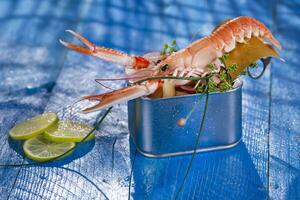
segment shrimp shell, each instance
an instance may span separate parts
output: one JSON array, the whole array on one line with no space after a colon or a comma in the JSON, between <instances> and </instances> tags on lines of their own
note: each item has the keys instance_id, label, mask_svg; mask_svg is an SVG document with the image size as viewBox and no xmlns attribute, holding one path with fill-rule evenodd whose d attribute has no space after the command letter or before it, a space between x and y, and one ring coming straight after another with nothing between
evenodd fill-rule
<instances>
[{"instance_id":1,"label":"shrimp shell","mask_svg":"<svg viewBox=\"0 0 300 200\"><path fill-rule=\"evenodd\" d=\"M270 30L261 22L253 18L246 16L242 16L229 20L225 22L221 25L212 33L208 36L194 42L185 48L171 55L166 59L162 63L162 65L168 64L170 66L169 70L173 72L176 68L185 67L200 68L205 71L207 65L215 61L219 57L221 57L224 53L229 52L235 48L237 42L244 43L252 37L257 37L263 40L265 39L271 42L275 46L280 49L282 48L279 42L275 38L272 34Z\"/></svg>"}]
</instances>

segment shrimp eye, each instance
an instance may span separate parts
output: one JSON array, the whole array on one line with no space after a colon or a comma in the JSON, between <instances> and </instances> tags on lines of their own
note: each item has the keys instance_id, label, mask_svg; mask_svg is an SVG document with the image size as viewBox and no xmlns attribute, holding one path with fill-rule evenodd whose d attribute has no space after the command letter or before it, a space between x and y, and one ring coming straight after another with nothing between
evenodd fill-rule
<instances>
[{"instance_id":1,"label":"shrimp eye","mask_svg":"<svg viewBox=\"0 0 300 200\"><path fill-rule=\"evenodd\" d=\"M160 69L162 72L163 70L163 72L167 70L168 66L168 64L163 65Z\"/></svg>"}]
</instances>

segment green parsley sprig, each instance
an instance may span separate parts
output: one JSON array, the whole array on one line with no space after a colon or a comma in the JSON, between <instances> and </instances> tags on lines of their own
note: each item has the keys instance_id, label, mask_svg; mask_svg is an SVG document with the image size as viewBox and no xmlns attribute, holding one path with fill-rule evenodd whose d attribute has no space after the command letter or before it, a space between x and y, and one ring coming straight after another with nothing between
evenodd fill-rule
<instances>
[{"instance_id":1,"label":"green parsley sprig","mask_svg":"<svg viewBox=\"0 0 300 200\"><path fill-rule=\"evenodd\" d=\"M171 43L171 45L170 45L167 43L164 44L164 47L162 51L161 50L161 55L171 54L172 53L177 51L176 46L177 44L175 39L173 39Z\"/></svg>"},{"instance_id":2,"label":"green parsley sprig","mask_svg":"<svg viewBox=\"0 0 300 200\"><path fill-rule=\"evenodd\" d=\"M204 93L205 91L205 86L207 83L208 87L208 92L215 92L217 91L224 92L229 90L232 89L233 85L233 81L230 75L230 73L235 71L237 68L238 67L237 64L233 64L229 66L226 65L226 60L228 59L229 55L230 54L226 53L221 57L219 59L223 65L220 70L218 74L215 76L220 79L220 83L217 83L213 80L213 76L212 76L206 81L202 81L202 84L199 84L196 89L197 93ZM208 66L209 72L210 74L213 73L216 68L215 64L211 63Z\"/></svg>"}]
</instances>

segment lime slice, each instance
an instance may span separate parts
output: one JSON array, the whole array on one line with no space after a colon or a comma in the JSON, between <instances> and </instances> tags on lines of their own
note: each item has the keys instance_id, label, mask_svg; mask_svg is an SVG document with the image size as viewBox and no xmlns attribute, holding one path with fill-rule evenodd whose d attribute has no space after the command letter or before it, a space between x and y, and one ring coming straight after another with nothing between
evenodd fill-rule
<instances>
[{"instance_id":1,"label":"lime slice","mask_svg":"<svg viewBox=\"0 0 300 200\"><path fill-rule=\"evenodd\" d=\"M45 131L44 136L47 139L54 142L78 142L82 141L83 138L93 130L93 128L83 123L70 121L66 121L60 121L55 125ZM95 135L94 132L84 141L87 141L93 139Z\"/></svg>"},{"instance_id":2,"label":"lime slice","mask_svg":"<svg viewBox=\"0 0 300 200\"><path fill-rule=\"evenodd\" d=\"M27 157L33 160L41 162L47 161L55 158L65 153L71 149L75 147L75 143L71 142L66 142L58 143L47 140L42 136L44 135L39 135L35 137L30 139L29 139L24 142L23 149ZM71 151L64 155L62 158L70 154L73 151Z\"/></svg>"},{"instance_id":3,"label":"lime slice","mask_svg":"<svg viewBox=\"0 0 300 200\"><path fill-rule=\"evenodd\" d=\"M19 140L25 140L36 136L39 134L43 133L45 130L58 121L58 117L55 113L49 112L50 113L45 113L26 120L20 123L15 126L9 131L9 135L14 139Z\"/></svg>"}]
</instances>

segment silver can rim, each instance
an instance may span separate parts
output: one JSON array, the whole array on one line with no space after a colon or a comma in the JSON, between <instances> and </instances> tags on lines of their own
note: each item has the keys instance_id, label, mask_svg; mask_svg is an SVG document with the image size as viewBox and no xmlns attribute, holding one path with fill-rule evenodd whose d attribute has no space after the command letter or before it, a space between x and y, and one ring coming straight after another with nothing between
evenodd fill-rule
<instances>
[{"instance_id":1,"label":"silver can rim","mask_svg":"<svg viewBox=\"0 0 300 200\"><path fill-rule=\"evenodd\" d=\"M189 94L180 96L168 97L153 99L152 99L148 97L142 97L140 98L144 101L166 101L170 100L184 98L188 98L203 95L205 95L205 93L197 93L195 94ZM231 93L236 91L237 90L241 89L243 85L243 81L241 79L237 79L234 84L234 88L225 92L218 92L220 91L214 92L210 92L209 95L219 95Z\"/></svg>"}]
</instances>

